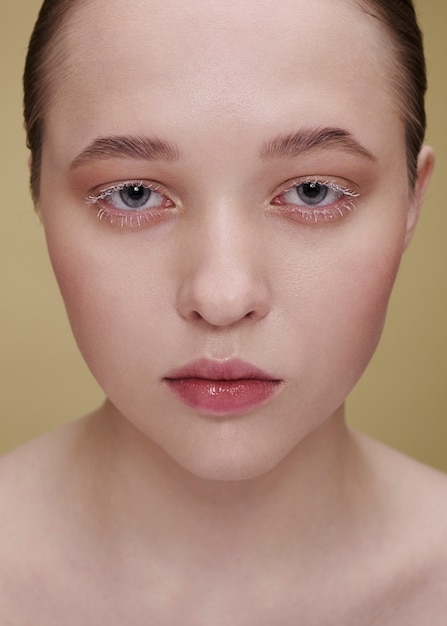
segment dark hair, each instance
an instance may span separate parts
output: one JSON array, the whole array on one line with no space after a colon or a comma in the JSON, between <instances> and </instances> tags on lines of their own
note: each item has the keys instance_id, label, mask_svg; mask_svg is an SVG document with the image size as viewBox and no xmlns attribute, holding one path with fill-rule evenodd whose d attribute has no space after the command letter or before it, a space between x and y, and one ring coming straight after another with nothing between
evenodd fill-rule
<instances>
[{"instance_id":1,"label":"dark hair","mask_svg":"<svg viewBox=\"0 0 447 626\"><path fill-rule=\"evenodd\" d=\"M422 33L420 29L412 0L358 0L359 4L367 14L380 21L388 32L394 45L397 62L390 69L391 78L399 108L405 124L407 163L408 174L411 187L413 189L417 176L417 159L425 136L426 126L425 96L427 89L427 74Z\"/></svg>"},{"instance_id":2,"label":"dark hair","mask_svg":"<svg viewBox=\"0 0 447 626\"><path fill-rule=\"evenodd\" d=\"M380 21L389 34L393 45L396 59L390 65L391 78L399 108L405 125L408 174L411 187L413 187L417 177L417 158L424 138L426 127L425 102L425 94L427 86L426 69L422 36L417 20L412 0L356 0L358 5L369 15ZM62 43L67 24L67 17L74 8L78 7L82 0L44 0L30 40L23 79L24 89L24 116L27 135L27 143L32 155L31 180L31 190L35 203L39 200L41 162L45 115L48 107L49 95L54 85L53 77L56 69L61 67Z\"/></svg>"}]
</instances>

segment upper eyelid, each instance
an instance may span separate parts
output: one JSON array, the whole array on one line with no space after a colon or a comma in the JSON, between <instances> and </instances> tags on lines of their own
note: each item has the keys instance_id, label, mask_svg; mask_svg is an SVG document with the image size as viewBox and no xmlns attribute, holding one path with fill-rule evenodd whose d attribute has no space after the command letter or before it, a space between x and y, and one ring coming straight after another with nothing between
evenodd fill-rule
<instances>
[{"instance_id":1,"label":"upper eyelid","mask_svg":"<svg viewBox=\"0 0 447 626\"><path fill-rule=\"evenodd\" d=\"M168 195L166 189L159 183L152 181L145 181L141 179L132 179L130 180L122 181L118 183L113 183L106 186L102 186L101 190L96 193L91 193L87 195L86 200L87 204L94 204L109 197L114 193L122 190L129 186L143 186L162 195Z\"/></svg>"},{"instance_id":2,"label":"upper eyelid","mask_svg":"<svg viewBox=\"0 0 447 626\"><path fill-rule=\"evenodd\" d=\"M334 191L339 192L343 195L352 198L359 198L360 193L351 188L348 187L343 184L339 183L332 179L327 177L309 176L304 178L299 178L286 182L284 188L279 193L275 193L274 198L290 191L295 187L309 183L316 183L325 186Z\"/></svg>"}]
</instances>

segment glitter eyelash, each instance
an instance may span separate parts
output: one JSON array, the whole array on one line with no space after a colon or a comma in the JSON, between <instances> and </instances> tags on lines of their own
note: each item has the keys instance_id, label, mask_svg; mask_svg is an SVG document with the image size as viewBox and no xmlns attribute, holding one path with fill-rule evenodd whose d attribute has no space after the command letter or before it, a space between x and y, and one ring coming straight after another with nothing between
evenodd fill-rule
<instances>
[{"instance_id":1,"label":"glitter eyelash","mask_svg":"<svg viewBox=\"0 0 447 626\"><path fill-rule=\"evenodd\" d=\"M112 195L113 193L121 191L129 186L143 186L153 190L157 191L154 186L145 185L143 181L139 180L131 180L116 184L106 188L99 193L95 195L90 195L86 198L87 204L95 205L98 201L103 200Z\"/></svg>"},{"instance_id":2,"label":"glitter eyelash","mask_svg":"<svg viewBox=\"0 0 447 626\"><path fill-rule=\"evenodd\" d=\"M97 212L97 216L99 220L113 225L116 224L123 228L139 228L145 224L149 224L155 219L144 213L135 214L117 213L112 212L104 207L100 207Z\"/></svg>"},{"instance_id":3,"label":"glitter eyelash","mask_svg":"<svg viewBox=\"0 0 447 626\"><path fill-rule=\"evenodd\" d=\"M346 213L355 211L356 207L354 201L360 194L331 180L321 179L314 177L307 177L309 178L295 180L283 191L276 198L282 196L296 187L311 183L315 183L324 187L338 194L340 200L345 198L341 205L329 206L324 205L320 207L314 208L310 205L306 207L305 205L294 205L286 204L286 211L293 216L297 215L305 222L317 223L324 222L332 222L343 217Z\"/></svg>"},{"instance_id":4,"label":"glitter eyelash","mask_svg":"<svg viewBox=\"0 0 447 626\"><path fill-rule=\"evenodd\" d=\"M97 207L97 216L99 220L112 225L116 224L123 228L138 228L158 220L166 213L166 208L161 208L153 207L149 209L135 209L121 210L111 206L104 206L101 202L111 197L114 193L119 192L130 186L144 187L157 193L164 194L160 186L153 183L149 184L141 180L129 180L107 187L97 194L87 196L86 201L87 205Z\"/></svg>"}]
</instances>

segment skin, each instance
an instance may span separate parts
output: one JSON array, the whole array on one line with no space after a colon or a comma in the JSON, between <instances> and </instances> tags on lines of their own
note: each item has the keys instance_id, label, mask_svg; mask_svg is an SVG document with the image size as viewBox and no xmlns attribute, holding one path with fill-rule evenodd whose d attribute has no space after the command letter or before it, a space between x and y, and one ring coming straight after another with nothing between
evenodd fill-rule
<instances>
[{"instance_id":1,"label":"skin","mask_svg":"<svg viewBox=\"0 0 447 626\"><path fill-rule=\"evenodd\" d=\"M180 610L185 624L421 624L441 625L446 607L438 573L445 573L445 485L444 477L350 431L344 423L343 402L369 362L380 336L390 293L405 248L411 238L433 164L432 149L424 148L420 156L416 189L408 189L404 132L383 67L387 39L376 23L348 0L322 0L283 2L205 3L200 1L89 0L73 13L62 55L64 80L51 100L45 126L40 205L51 258L78 345L109 399L99 411L7 457L2 464L1 496L6 506L3 578L4 622L14 624L175 623ZM280 392L263 407L237 416L215 418L185 406L167 389L164 379L171 370L201 357L215 360L244 359L282 381ZM169 201L153 221L123 226L120 216L101 220L87 199L122 181L156 181ZM350 189L352 206L332 220L303 218L282 203L285 190L310 178ZM98 158L72 166L93 140L110 135L153 136L177 146L179 159ZM275 137L324 126L346 129L369 155L333 145L275 158L262 157L262 147ZM26 572L15 557L20 546L28 546Z\"/></svg>"}]
</instances>

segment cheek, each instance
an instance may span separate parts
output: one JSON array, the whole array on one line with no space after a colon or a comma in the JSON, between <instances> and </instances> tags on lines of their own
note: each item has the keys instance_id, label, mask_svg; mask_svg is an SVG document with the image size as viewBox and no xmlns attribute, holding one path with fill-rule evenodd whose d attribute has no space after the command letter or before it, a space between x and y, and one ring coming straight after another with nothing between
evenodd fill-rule
<instances>
[{"instance_id":1,"label":"cheek","mask_svg":"<svg viewBox=\"0 0 447 626\"><path fill-rule=\"evenodd\" d=\"M380 263L363 262L359 260L356 267L351 269L348 276L344 278L344 283L340 280L338 292L335 287L329 291L329 296L333 304L333 316L338 336L337 341L342 347L341 352L347 356L346 371L352 369L356 379L368 363L376 347L382 332L391 291L394 283L399 264L400 255L380 259ZM350 359L355 367L350 369Z\"/></svg>"},{"instance_id":2,"label":"cheek","mask_svg":"<svg viewBox=\"0 0 447 626\"><path fill-rule=\"evenodd\" d=\"M159 353L158 345L161 341L160 327L166 327L169 289L166 278L161 269L164 265L161 259L155 265L149 254L129 254L129 242L108 243L101 242L87 231L78 230L76 238L57 224L49 224L47 228L47 241L53 267L66 308L75 339L84 358L101 386L107 390L111 381L126 380L126 372L132 371L135 378L144 377L142 366L149 367L148 351L156 359Z\"/></svg>"},{"instance_id":3,"label":"cheek","mask_svg":"<svg viewBox=\"0 0 447 626\"><path fill-rule=\"evenodd\" d=\"M389 237L389 244L373 237L359 237L355 243L349 243L331 251L322 253L310 272L306 282L301 282L288 305L289 310L297 311L294 321L294 332L298 342L309 363L302 363L302 370L308 378L306 383L315 390L315 402L321 390L310 378L325 378L328 397L332 396L334 405L342 402L352 389L368 364L375 350L383 329L387 307L402 255L403 246L401 234L396 232L396 237Z\"/></svg>"}]
</instances>

